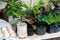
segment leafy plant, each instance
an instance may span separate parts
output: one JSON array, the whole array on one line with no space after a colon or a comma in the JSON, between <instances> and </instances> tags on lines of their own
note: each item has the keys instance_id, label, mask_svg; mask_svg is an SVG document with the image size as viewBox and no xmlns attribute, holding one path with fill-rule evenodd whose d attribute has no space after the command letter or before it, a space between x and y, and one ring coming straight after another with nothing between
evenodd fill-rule
<instances>
[{"instance_id":1,"label":"leafy plant","mask_svg":"<svg viewBox=\"0 0 60 40\"><path fill-rule=\"evenodd\" d=\"M49 2L51 2L55 1L60 4L60 0L49 0Z\"/></svg>"},{"instance_id":2,"label":"leafy plant","mask_svg":"<svg viewBox=\"0 0 60 40\"><path fill-rule=\"evenodd\" d=\"M60 15L56 16L58 15L54 16L53 17L52 13L49 13L49 15L42 18L42 20L39 16L38 20L41 21L45 22L49 25L53 23L56 23L60 21Z\"/></svg>"},{"instance_id":3,"label":"leafy plant","mask_svg":"<svg viewBox=\"0 0 60 40\"><path fill-rule=\"evenodd\" d=\"M46 8L46 11L49 12L51 11L51 4L49 2Z\"/></svg>"},{"instance_id":4,"label":"leafy plant","mask_svg":"<svg viewBox=\"0 0 60 40\"><path fill-rule=\"evenodd\" d=\"M19 2L15 0L8 0L6 1L8 4L6 7L5 11L7 14L8 15L9 15L15 16L21 18L21 22L22 21L22 17L24 17L26 15L25 10L22 9L25 8L27 9L28 7L25 3L21 1Z\"/></svg>"},{"instance_id":5,"label":"leafy plant","mask_svg":"<svg viewBox=\"0 0 60 40\"><path fill-rule=\"evenodd\" d=\"M28 8L28 12L31 14L28 14L32 20L35 20L36 19L39 14L40 16L40 12L39 8L43 6L44 3L43 0L37 0L39 1L37 5L34 5L31 9L31 7Z\"/></svg>"},{"instance_id":6,"label":"leafy plant","mask_svg":"<svg viewBox=\"0 0 60 40\"><path fill-rule=\"evenodd\" d=\"M42 7L44 3L43 0L39 0L37 6L36 4L33 8L33 11L35 15L39 13L40 13L40 12L39 8Z\"/></svg>"},{"instance_id":7,"label":"leafy plant","mask_svg":"<svg viewBox=\"0 0 60 40\"><path fill-rule=\"evenodd\" d=\"M48 4L46 8L47 11L51 11L51 9L54 10L55 10L59 9L59 5L58 5L60 1L60 0L49 0ZM54 9L52 9L52 8L53 8Z\"/></svg>"},{"instance_id":8,"label":"leafy plant","mask_svg":"<svg viewBox=\"0 0 60 40\"><path fill-rule=\"evenodd\" d=\"M60 10L54 10L51 14L55 17L56 16L60 15Z\"/></svg>"}]
</instances>

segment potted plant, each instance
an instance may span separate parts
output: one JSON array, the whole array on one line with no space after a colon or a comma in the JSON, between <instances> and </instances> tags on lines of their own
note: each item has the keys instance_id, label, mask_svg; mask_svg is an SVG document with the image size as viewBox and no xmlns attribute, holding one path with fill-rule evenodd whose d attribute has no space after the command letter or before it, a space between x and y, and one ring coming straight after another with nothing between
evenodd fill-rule
<instances>
[{"instance_id":1,"label":"potted plant","mask_svg":"<svg viewBox=\"0 0 60 40\"><path fill-rule=\"evenodd\" d=\"M28 23L27 21L25 22L29 25L27 25L28 36L32 36L34 34L34 30L32 25L33 23L32 18L33 20L34 15L30 13L30 17L29 15L30 21Z\"/></svg>"},{"instance_id":2,"label":"potted plant","mask_svg":"<svg viewBox=\"0 0 60 40\"><path fill-rule=\"evenodd\" d=\"M28 7L24 2L20 1L19 2L15 0L14 0L7 1L8 4L5 10L6 13L9 14L13 15L14 16L19 18L17 25L17 34L19 38L23 38L27 36L27 24L22 21L22 18L26 16L26 14L24 8L28 8Z\"/></svg>"},{"instance_id":3,"label":"potted plant","mask_svg":"<svg viewBox=\"0 0 60 40\"><path fill-rule=\"evenodd\" d=\"M43 1L41 0L39 0L38 4L33 6L31 10L30 8L31 12L30 10L30 18L32 22L32 23L28 28L28 32L30 33L28 33L30 36L34 34L35 30L34 32L35 28L34 30L34 26L31 25L39 25L35 23L37 23L37 17L40 13L40 12L39 8L43 5Z\"/></svg>"},{"instance_id":4,"label":"potted plant","mask_svg":"<svg viewBox=\"0 0 60 40\"><path fill-rule=\"evenodd\" d=\"M37 5L34 5L34 7L31 8L31 4L30 4L30 7L28 8L28 10L26 10L27 11L28 17L27 18L30 19L30 21L32 21L32 23L30 22L30 23L26 21L27 24L29 25L27 25L28 27L27 28L28 30L27 30L28 31L28 35L31 36L34 34L34 29L33 29L33 26L32 26L36 19L38 14L40 14L40 11L39 8L40 8L40 6L42 6L43 3L42 0L39 0L39 1ZM31 24L30 24L31 23Z\"/></svg>"},{"instance_id":5,"label":"potted plant","mask_svg":"<svg viewBox=\"0 0 60 40\"><path fill-rule=\"evenodd\" d=\"M45 18L46 14L45 7L42 6L40 9L41 15L38 16L38 25L36 26L38 26L36 30L36 33L39 35L44 35L46 32L47 23L43 21L39 21L44 18ZM44 13L43 11L44 9Z\"/></svg>"},{"instance_id":6,"label":"potted plant","mask_svg":"<svg viewBox=\"0 0 60 40\"><path fill-rule=\"evenodd\" d=\"M11 1L12 4L12 1L4 0L0 0L7 3L6 10L5 8L4 10L7 14L8 18L8 22L11 24L13 24L12 20L13 22L13 15L10 11L9 9L11 8L7 8L7 7ZM15 0L13 0L13 1L14 1ZM10 6L9 5L9 7L10 7ZM8 11L7 12L7 10L8 10Z\"/></svg>"},{"instance_id":7,"label":"potted plant","mask_svg":"<svg viewBox=\"0 0 60 40\"><path fill-rule=\"evenodd\" d=\"M23 38L27 36L27 24L21 20L23 19L22 18L26 16L25 10L24 12L22 8L19 10L21 12L17 14L18 13L13 13L20 18L20 21L17 25L17 33L19 38ZM22 3L21 5L20 3L21 7L25 7L26 5Z\"/></svg>"},{"instance_id":8,"label":"potted plant","mask_svg":"<svg viewBox=\"0 0 60 40\"><path fill-rule=\"evenodd\" d=\"M55 27L57 27L56 24L60 19L58 14L58 16L53 16L50 12L49 15L44 18L40 19L41 22L42 20L48 24L47 29L48 32L50 33L59 32L54 30L59 30Z\"/></svg>"},{"instance_id":9,"label":"potted plant","mask_svg":"<svg viewBox=\"0 0 60 40\"><path fill-rule=\"evenodd\" d=\"M44 35L46 32L46 23L44 22L39 22L36 29L36 34L39 35Z\"/></svg>"},{"instance_id":10,"label":"potted plant","mask_svg":"<svg viewBox=\"0 0 60 40\"><path fill-rule=\"evenodd\" d=\"M27 30L28 36L33 36L34 32L34 30L32 26L32 24L30 24L27 22L26 21L27 25Z\"/></svg>"},{"instance_id":11,"label":"potted plant","mask_svg":"<svg viewBox=\"0 0 60 40\"><path fill-rule=\"evenodd\" d=\"M33 17L33 18L35 21L35 22L39 23L37 22L38 18L37 20L38 16L40 16L42 13L40 9L43 5L44 4L43 0L39 0L36 6L35 4L34 6L31 13Z\"/></svg>"},{"instance_id":12,"label":"potted plant","mask_svg":"<svg viewBox=\"0 0 60 40\"><path fill-rule=\"evenodd\" d=\"M42 20L45 20L43 22L46 22L47 23L47 30L50 33L58 32L58 27L56 23L60 20L60 18L58 17L60 15L60 12L59 12L60 10L59 10L59 7L56 7L56 6L59 6L55 3L55 1L51 1L49 2L50 5L47 6L47 8L49 11L48 11L48 15L43 17L43 18L39 18L41 22ZM51 8L51 5L50 2L52 2L54 7L55 6L53 9ZM52 9L52 10L51 9Z\"/></svg>"},{"instance_id":13,"label":"potted plant","mask_svg":"<svg viewBox=\"0 0 60 40\"><path fill-rule=\"evenodd\" d=\"M44 2L42 0L39 0L38 4L33 7L31 14L32 17L31 18L34 22L33 22L33 25L36 25L37 27L36 27L36 32L38 35L43 35L46 32L46 27L43 26L41 26L42 24L40 25L39 21L37 20L38 16L40 16L42 14L42 10L39 9L43 6ZM43 9L44 10L44 9ZM44 30L43 30L44 29ZM42 32L43 31L43 32ZM41 32L42 32L42 33Z\"/></svg>"},{"instance_id":14,"label":"potted plant","mask_svg":"<svg viewBox=\"0 0 60 40\"><path fill-rule=\"evenodd\" d=\"M57 23L55 25L55 32L56 32L60 31L59 28L60 30L60 25L59 27L60 23L59 25L60 17L59 19L60 15L59 17L60 13L59 11L60 10L56 11L56 16L57 16L56 19L57 19ZM59 15L57 15L57 14L58 14Z\"/></svg>"}]
</instances>

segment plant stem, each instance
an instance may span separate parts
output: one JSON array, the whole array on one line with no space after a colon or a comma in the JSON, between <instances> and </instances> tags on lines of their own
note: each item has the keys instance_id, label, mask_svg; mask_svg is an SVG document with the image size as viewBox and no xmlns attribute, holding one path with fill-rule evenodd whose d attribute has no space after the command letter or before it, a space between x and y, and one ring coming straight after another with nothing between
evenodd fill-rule
<instances>
[{"instance_id":1,"label":"plant stem","mask_svg":"<svg viewBox=\"0 0 60 40\"><path fill-rule=\"evenodd\" d=\"M22 17L21 15L21 20L20 20L22 23Z\"/></svg>"}]
</instances>

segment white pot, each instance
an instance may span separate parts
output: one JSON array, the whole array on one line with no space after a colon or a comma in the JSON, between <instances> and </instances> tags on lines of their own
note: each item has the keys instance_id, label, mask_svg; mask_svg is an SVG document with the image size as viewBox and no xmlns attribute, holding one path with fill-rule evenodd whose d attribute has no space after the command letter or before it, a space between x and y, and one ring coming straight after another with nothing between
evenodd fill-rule
<instances>
[{"instance_id":1,"label":"white pot","mask_svg":"<svg viewBox=\"0 0 60 40\"><path fill-rule=\"evenodd\" d=\"M25 23L21 23L17 24L17 33L19 38L23 38L27 37L27 24Z\"/></svg>"},{"instance_id":2,"label":"white pot","mask_svg":"<svg viewBox=\"0 0 60 40\"><path fill-rule=\"evenodd\" d=\"M14 23L13 18L13 16L8 16L8 21L11 25L12 24Z\"/></svg>"}]
</instances>

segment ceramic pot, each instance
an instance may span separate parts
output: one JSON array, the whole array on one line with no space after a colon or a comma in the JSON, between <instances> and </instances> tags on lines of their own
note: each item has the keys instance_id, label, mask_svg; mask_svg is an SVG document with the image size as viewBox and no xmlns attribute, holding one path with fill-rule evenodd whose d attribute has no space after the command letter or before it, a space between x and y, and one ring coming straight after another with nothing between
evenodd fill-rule
<instances>
[{"instance_id":1,"label":"ceramic pot","mask_svg":"<svg viewBox=\"0 0 60 40\"><path fill-rule=\"evenodd\" d=\"M27 24L25 23L18 23L17 26L17 34L19 38L23 38L27 37Z\"/></svg>"}]
</instances>

